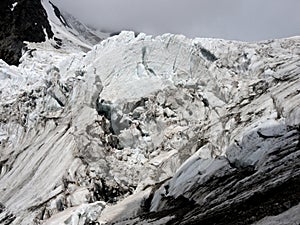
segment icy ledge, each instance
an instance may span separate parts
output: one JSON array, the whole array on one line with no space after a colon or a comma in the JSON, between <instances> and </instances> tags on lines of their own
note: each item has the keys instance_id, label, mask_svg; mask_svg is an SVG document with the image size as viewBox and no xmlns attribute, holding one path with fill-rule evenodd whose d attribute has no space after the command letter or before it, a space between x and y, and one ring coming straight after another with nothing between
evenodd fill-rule
<instances>
[{"instance_id":1,"label":"icy ledge","mask_svg":"<svg viewBox=\"0 0 300 225\"><path fill-rule=\"evenodd\" d=\"M141 34L136 38L132 32L123 32L118 36L105 40L86 54L63 50L53 50L46 44L31 44L37 49L31 54L25 54L19 67L10 67L1 62L0 147L0 222L10 224L88 224L105 223L128 224L270 224L275 221L300 221L295 212L299 207L300 174L299 145L300 104L299 77L300 37L254 43L246 43L209 39L188 39L183 36L168 34L155 38ZM11 94L6 90L11 87Z\"/></svg>"}]
</instances>

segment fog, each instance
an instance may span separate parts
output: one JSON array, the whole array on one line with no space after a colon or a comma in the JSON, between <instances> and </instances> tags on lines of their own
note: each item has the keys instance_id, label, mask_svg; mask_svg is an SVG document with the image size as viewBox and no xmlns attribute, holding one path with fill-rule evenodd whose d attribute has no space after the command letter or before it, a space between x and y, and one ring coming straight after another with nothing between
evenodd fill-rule
<instances>
[{"instance_id":1,"label":"fog","mask_svg":"<svg viewBox=\"0 0 300 225\"><path fill-rule=\"evenodd\" d=\"M104 31L109 31L132 30L149 34L157 35L165 33L178 33L183 34L189 37L210 37L249 41L253 41L276 38L286 37L300 35L300 0L74 0L52 0L58 7L72 14L83 22Z\"/></svg>"}]
</instances>

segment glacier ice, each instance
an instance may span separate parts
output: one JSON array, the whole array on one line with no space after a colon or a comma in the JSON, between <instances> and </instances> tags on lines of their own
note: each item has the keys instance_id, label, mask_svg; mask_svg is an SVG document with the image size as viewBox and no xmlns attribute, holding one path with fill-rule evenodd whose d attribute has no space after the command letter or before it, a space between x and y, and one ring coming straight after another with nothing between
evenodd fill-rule
<instances>
[{"instance_id":1,"label":"glacier ice","mask_svg":"<svg viewBox=\"0 0 300 225\"><path fill-rule=\"evenodd\" d=\"M300 69L299 65L300 41L299 37L253 43L197 38L192 40L180 35L167 34L156 37L139 34L136 38L133 32L123 32L119 35L109 38L96 45L87 53L68 47L54 50L50 39L44 43L28 43L29 48L37 50L23 56L21 64L17 67L8 65L0 60L0 201L4 206L0 208L0 220L7 215L14 219L10 224L83 224L87 219L94 222L124 224L194 224L198 223L209 224L239 223L246 224L256 223L262 224L269 220L276 221L290 212L294 214L293 207L299 207L299 139L299 109L300 105L299 84ZM258 197L266 210L259 209Z\"/></svg>"}]
</instances>

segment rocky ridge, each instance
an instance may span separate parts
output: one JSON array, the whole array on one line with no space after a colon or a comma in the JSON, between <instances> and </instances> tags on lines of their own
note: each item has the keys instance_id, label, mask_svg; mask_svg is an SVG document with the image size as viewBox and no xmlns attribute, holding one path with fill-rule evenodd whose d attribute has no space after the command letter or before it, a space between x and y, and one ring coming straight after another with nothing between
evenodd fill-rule
<instances>
[{"instance_id":1,"label":"rocky ridge","mask_svg":"<svg viewBox=\"0 0 300 225\"><path fill-rule=\"evenodd\" d=\"M32 57L25 54L19 67L10 67L2 61L0 75L2 80L13 87L9 94L1 84L0 129L0 201L3 205L0 210L0 221L6 224L95 224L99 223L136 224L272 224L272 220L287 224L300 221L297 212L299 208L300 140L299 128L300 120L299 70L300 41L298 37L254 43L247 43L210 39L188 39L183 36L166 34L155 38L140 33L136 38L133 32L122 32L121 34L103 41L87 53L72 53L53 50L51 45L30 44L36 49ZM50 50L54 56L47 57ZM29 77L28 72L36 75Z\"/></svg>"},{"instance_id":2,"label":"rocky ridge","mask_svg":"<svg viewBox=\"0 0 300 225\"><path fill-rule=\"evenodd\" d=\"M16 0L3 0L0 4L0 58L4 60L9 64L14 65L18 65L20 59L22 55L22 50L25 46L24 41L35 42L42 42L46 41L46 34L50 39L54 35L51 29L47 16L45 9L43 8L40 0L34 0L30 1L22 0L14 1Z\"/></svg>"},{"instance_id":3,"label":"rocky ridge","mask_svg":"<svg viewBox=\"0 0 300 225\"><path fill-rule=\"evenodd\" d=\"M109 33L97 32L86 26L71 15L62 11L49 0L33 0L29 1L25 0L3 0L0 4L0 58L8 64L17 66L21 63L20 60L25 52L31 52L36 50L28 47L27 42L42 43L46 41L51 42L52 46L57 49L64 48L69 48L78 49L81 51L86 51L90 50L92 46L98 43L109 36Z\"/></svg>"}]
</instances>

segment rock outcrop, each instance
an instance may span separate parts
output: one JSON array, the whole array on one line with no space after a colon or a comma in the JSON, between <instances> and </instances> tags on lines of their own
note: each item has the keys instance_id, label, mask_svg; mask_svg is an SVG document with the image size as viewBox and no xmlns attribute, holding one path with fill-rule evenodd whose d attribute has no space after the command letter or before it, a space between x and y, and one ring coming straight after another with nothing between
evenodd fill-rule
<instances>
[{"instance_id":1,"label":"rock outcrop","mask_svg":"<svg viewBox=\"0 0 300 225\"><path fill-rule=\"evenodd\" d=\"M46 41L46 34L50 39L54 35L52 31L47 17L46 10L42 7L41 0L33 0L29 1L25 0L3 0L0 4L0 58L12 65L19 65L19 60L22 55L22 50L25 46L24 41L33 42L42 42Z\"/></svg>"},{"instance_id":2,"label":"rock outcrop","mask_svg":"<svg viewBox=\"0 0 300 225\"><path fill-rule=\"evenodd\" d=\"M100 223L133 224L270 224L274 221L299 222L298 212L300 197L300 159L300 119L300 60L300 41L299 37L255 43L247 43L209 39L189 39L179 35L165 35L153 38L142 34L135 37L133 32L123 32L119 35L105 40L87 53L68 53L52 50L53 56L47 58L47 45L31 44L36 50L31 57L25 55L19 68L12 68L2 62L0 77L14 88L8 94L1 85L0 126L0 201L3 205L0 212L6 212L13 219L7 224L95 224ZM21 83L28 71L38 74Z\"/></svg>"},{"instance_id":3,"label":"rock outcrop","mask_svg":"<svg viewBox=\"0 0 300 225\"><path fill-rule=\"evenodd\" d=\"M51 1L45 0L33 0L29 1L25 0L3 0L0 4L0 59L11 65L19 65L21 59L25 52L34 51L34 49L28 48L27 42L31 42L42 43L46 41L51 42L54 48L59 49L63 47L68 48L78 48L82 51L86 51L90 50L92 46L98 43L110 35L107 33L96 31L86 26L71 15L58 9Z\"/></svg>"}]
</instances>

